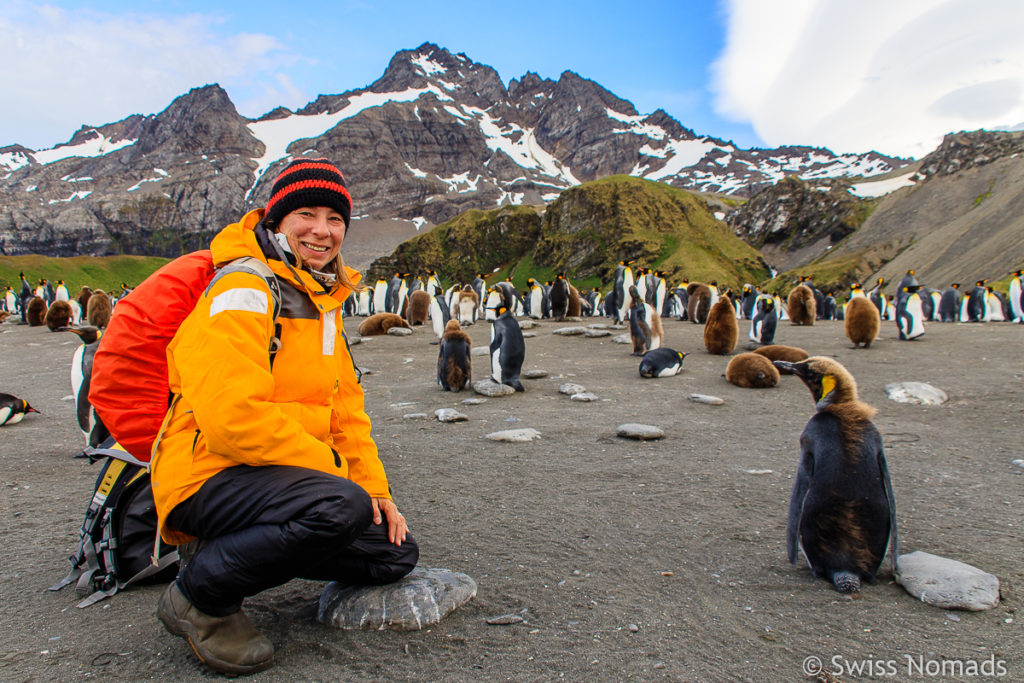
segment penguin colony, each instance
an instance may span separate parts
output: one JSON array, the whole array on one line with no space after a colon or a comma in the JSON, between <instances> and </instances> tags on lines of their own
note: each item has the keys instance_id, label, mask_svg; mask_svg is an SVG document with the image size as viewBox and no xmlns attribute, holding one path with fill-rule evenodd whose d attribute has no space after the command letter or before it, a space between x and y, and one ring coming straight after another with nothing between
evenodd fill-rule
<instances>
[{"instance_id":1,"label":"penguin colony","mask_svg":"<svg viewBox=\"0 0 1024 683\"><path fill-rule=\"evenodd\" d=\"M360 335L384 334L391 327L432 322L439 341L437 383L445 391L459 391L471 384L470 339L458 319L472 325L487 310L491 322L490 373L493 380L524 391L519 379L526 349L517 317L554 318L604 315L619 323L629 321L635 352L643 351L638 373L645 378L671 377L681 372L686 353L663 347L662 316L705 324L704 344L709 353L728 355L736 348L739 319L751 319L751 341L763 344L753 352L731 357L725 372L726 381L743 388L769 388L779 384L780 374L796 376L810 389L816 409L800 436L800 455L789 506L786 547L791 563L801 554L814 575L828 580L841 592L859 591L862 581L873 582L888 550L894 568L898 551L894 496L879 433L871 421L875 410L858 399L855 380L841 364L829 358L813 357L798 347L772 344L778 318L809 326L817 319L843 319L845 334L856 347L868 348L878 339L882 320L894 321L899 340L911 340L923 335L925 321L975 323L1010 321L1024 323L1023 271L1015 271L1006 296L979 280L965 294L957 282L940 291L920 286L912 270L898 283L894 302L884 294L885 280L879 279L869 295L856 283L845 305L838 305L833 294L820 292L806 277L785 300L746 284L740 297L718 292L717 283L683 283L670 290L659 274L639 271L636 279L626 261L617 268L615 285L602 302L597 289L583 297L562 273L550 284L531 280L524 297L507 281L484 290L486 277L480 274L472 283L443 290L434 272L426 285L414 280L411 291L402 273L356 296L349 311L366 318L359 326ZM32 290L23 276L21 297L10 286L0 302L0 311L24 315L28 324L43 325L54 331L70 329L82 338L83 346L76 352L72 371L79 425L88 444L101 439L86 401L91 352L117 301L101 290L83 289L72 299L62 281L54 288L45 283ZM0 425L14 425L36 410L25 400L0 393ZM82 309L89 325L80 327ZM397 310L375 311L379 305Z\"/></svg>"}]
</instances>

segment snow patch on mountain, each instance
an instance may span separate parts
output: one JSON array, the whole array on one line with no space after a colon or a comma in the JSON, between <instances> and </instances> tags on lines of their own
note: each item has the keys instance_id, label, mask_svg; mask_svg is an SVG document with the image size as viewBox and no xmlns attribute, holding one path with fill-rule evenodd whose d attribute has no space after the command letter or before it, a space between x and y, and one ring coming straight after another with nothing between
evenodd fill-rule
<instances>
[{"instance_id":1,"label":"snow patch on mountain","mask_svg":"<svg viewBox=\"0 0 1024 683\"><path fill-rule=\"evenodd\" d=\"M71 157L94 157L101 156L131 145L135 143L136 139L127 139L114 142L99 132L94 130L94 135L88 139L76 145L64 145L32 153L32 157L40 164L48 164Z\"/></svg>"}]
</instances>

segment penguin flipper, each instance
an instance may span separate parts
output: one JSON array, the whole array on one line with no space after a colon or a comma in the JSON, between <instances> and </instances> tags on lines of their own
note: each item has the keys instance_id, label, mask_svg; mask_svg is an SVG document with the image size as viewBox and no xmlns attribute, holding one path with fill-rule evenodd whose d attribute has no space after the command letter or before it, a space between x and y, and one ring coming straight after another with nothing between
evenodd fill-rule
<instances>
[{"instance_id":1,"label":"penguin flipper","mask_svg":"<svg viewBox=\"0 0 1024 683\"><path fill-rule=\"evenodd\" d=\"M889 472L883 450L880 445L877 458L880 474L883 486L888 500L890 520L890 536L889 540L890 550L890 559L892 572L895 574L898 568L898 557L899 553L898 544L898 533L895 506L894 495Z\"/></svg>"},{"instance_id":2,"label":"penguin flipper","mask_svg":"<svg viewBox=\"0 0 1024 683\"><path fill-rule=\"evenodd\" d=\"M794 483L791 496L787 522L787 556L790 563L795 563L799 549L800 524L803 511L803 504L809 488L813 474L813 454L808 448L802 448L802 453Z\"/></svg>"}]
</instances>

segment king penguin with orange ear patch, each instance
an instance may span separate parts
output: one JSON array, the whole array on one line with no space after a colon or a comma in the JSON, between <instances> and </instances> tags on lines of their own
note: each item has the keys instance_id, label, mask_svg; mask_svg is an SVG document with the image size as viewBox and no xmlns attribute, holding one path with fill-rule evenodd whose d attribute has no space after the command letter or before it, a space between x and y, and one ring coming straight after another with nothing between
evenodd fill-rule
<instances>
[{"instance_id":1,"label":"king penguin with orange ear patch","mask_svg":"<svg viewBox=\"0 0 1024 683\"><path fill-rule=\"evenodd\" d=\"M518 393L525 390L519 378L525 355L525 341L519 324L513 314L511 295L508 289L494 288L492 289L502 295L502 300L494 310L495 318L491 322L491 340L489 345L491 365L491 377L495 382L513 387Z\"/></svg>"},{"instance_id":2,"label":"king penguin with orange ear patch","mask_svg":"<svg viewBox=\"0 0 1024 683\"><path fill-rule=\"evenodd\" d=\"M841 594L859 591L862 579L873 582L889 545L892 569L895 574L898 551L894 496L880 435L871 421L875 409L858 400L855 380L841 364L829 358L813 357L799 363L773 362L781 373L796 375L809 389L816 403L817 412L808 422L800 437L801 455L792 491L787 524L787 549L789 562L794 562L799 548L815 576L828 579Z\"/></svg>"}]
</instances>

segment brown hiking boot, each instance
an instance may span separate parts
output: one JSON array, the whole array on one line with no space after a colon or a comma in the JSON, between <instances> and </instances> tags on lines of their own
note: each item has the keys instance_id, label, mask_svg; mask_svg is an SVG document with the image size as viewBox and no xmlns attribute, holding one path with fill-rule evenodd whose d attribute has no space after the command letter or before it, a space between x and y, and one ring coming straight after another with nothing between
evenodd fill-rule
<instances>
[{"instance_id":1,"label":"brown hiking boot","mask_svg":"<svg viewBox=\"0 0 1024 683\"><path fill-rule=\"evenodd\" d=\"M172 582L159 600L157 616L169 632L186 639L200 660L215 672L236 675L255 673L273 665L273 644L253 626L242 610L225 617L214 617L197 610L180 590L176 582Z\"/></svg>"}]
</instances>

